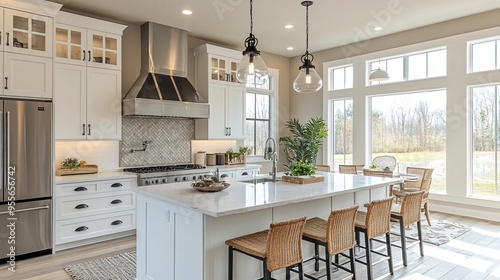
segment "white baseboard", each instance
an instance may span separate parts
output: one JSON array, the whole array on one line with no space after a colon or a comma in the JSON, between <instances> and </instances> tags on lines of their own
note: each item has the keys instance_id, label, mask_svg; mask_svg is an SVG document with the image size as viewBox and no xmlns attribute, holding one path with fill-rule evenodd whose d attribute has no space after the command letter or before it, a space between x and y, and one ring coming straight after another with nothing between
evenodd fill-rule
<instances>
[{"instance_id":1,"label":"white baseboard","mask_svg":"<svg viewBox=\"0 0 500 280\"><path fill-rule=\"evenodd\" d=\"M429 202L430 210L440 212L463 216L492 221L500 222L500 212L498 208L483 206L474 205L466 203L448 201L440 200L430 200Z\"/></svg>"}]
</instances>

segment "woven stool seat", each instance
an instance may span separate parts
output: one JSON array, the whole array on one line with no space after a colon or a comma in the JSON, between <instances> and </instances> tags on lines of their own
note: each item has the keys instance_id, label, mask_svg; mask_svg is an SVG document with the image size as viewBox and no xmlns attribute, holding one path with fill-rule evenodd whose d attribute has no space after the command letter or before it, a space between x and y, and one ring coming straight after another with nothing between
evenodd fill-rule
<instances>
[{"instance_id":1,"label":"woven stool seat","mask_svg":"<svg viewBox=\"0 0 500 280\"><path fill-rule=\"evenodd\" d=\"M306 221L306 226L304 229L303 236L304 236L318 240L322 242L326 243L326 233L327 221L319 218L315 217Z\"/></svg>"},{"instance_id":2,"label":"woven stool seat","mask_svg":"<svg viewBox=\"0 0 500 280\"><path fill-rule=\"evenodd\" d=\"M265 230L231 239L225 242L229 247L229 256L228 279L233 280L233 252L237 251L260 260L263 262L263 280L271 280L271 272L282 268L286 268L286 279L290 279L290 273L292 267L298 266L299 279L303 279L302 262L302 244L301 240L306 218L303 217L299 218L270 224L269 230Z\"/></svg>"},{"instance_id":3,"label":"woven stool seat","mask_svg":"<svg viewBox=\"0 0 500 280\"><path fill-rule=\"evenodd\" d=\"M231 246L238 250L251 255L263 258L267 257L266 256L266 242L269 230L262 231L232 239L225 242L226 245Z\"/></svg>"}]
</instances>

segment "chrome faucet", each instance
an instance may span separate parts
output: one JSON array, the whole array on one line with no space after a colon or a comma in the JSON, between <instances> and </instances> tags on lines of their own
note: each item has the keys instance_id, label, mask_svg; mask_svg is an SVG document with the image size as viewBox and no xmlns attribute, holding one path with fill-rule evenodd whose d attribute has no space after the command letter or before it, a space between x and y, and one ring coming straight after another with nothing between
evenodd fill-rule
<instances>
[{"instance_id":1,"label":"chrome faucet","mask_svg":"<svg viewBox=\"0 0 500 280\"><path fill-rule=\"evenodd\" d=\"M277 163L277 162L276 141L271 137L267 139L265 144L264 159L269 160L273 159L273 163L272 172L269 173L269 175L272 175L272 181L276 183Z\"/></svg>"}]
</instances>

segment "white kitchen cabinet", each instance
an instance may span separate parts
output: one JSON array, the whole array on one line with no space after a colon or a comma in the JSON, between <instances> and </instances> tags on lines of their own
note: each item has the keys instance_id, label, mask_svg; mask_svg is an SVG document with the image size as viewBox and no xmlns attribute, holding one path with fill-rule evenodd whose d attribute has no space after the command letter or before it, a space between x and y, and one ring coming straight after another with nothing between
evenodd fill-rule
<instances>
[{"instance_id":1,"label":"white kitchen cabinet","mask_svg":"<svg viewBox=\"0 0 500 280\"><path fill-rule=\"evenodd\" d=\"M54 81L55 85L54 93L55 113L55 139L60 140L119 140L121 136L121 71L95 68L69 64L55 63L55 77Z\"/></svg>"},{"instance_id":2,"label":"white kitchen cabinet","mask_svg":"<svg viewBox=\"0 0 500 280\"><path fill-rule=\"evenodd\" d=\"M60 12L56 19L55 75L54 80L55 140L121 140L121 37L123 30L126 26L63 12ZM103 31L97 31L98 27Z\"/></svg>"},{"instance_id":3,"label":"white kitchen cabinet","mask_svg":"<svg viewBox=\"0 0 500 280\"><path fill-rule=\"evenodd\" d=\"M191 269L203 267L203 221L203 214L192 211L187 211L181 207L167 203L163 203L159 201L142 195L138 195L137 224L142 230L137 233L137 261L138 259L137 279L169 279L173 280L196 279L203 279L203 273L201 269ZM186 248L178 247L179 244L191 244ZM189 260L189 262L175 261L177 260Z\"/></svg>"},{"instance_id":4,"label":"white kitchen cabinet","mask_svg":"<svg viewBox=\"0 0 500 280\"><path fill-rule=\"evenodd\" d=\"M236 70L238 63L242 56L240 52L206 44L196 48L194 52L196 57L196 86L200 95L207 100L210 105L210 119L199 119L195 120L195 139L224 139L245 139L245 95L246 89L245 85L238 83L236 79Z\"/></svg>"},{"instance_id":5,"label":"white kitchen cabinet","mask_svg":"<svg viewBox=\"0 0 500 280\"><path fill-rule=\"evenodd\" d=\"M58 183L55 186L54 197L55 220L54 229L56 250L66 249L101 241L105 238L111 238L110 235L123 233L133 231L136 227L136 204L135 193L131 187L135 185L136 179L128 177L116 179L80 181L82 182Z\"/></svg>"},{"instance_id":6,"label":"white kitchen cabinet","mask_svg":"<svg viewBox=\"0 0 500 280\"><path fill-rule=\"evenodd\" d=\"M20 54L9 53L5 52L3 56L3 95L8 96L12 96L32 98L52 98L53 94L52 87L52 58L32 56Z\"/></svg>"},{"instance_id":7,"label":"white kitchen cabinet","mask_svg":"<svg viewBox=\"0 0 500 280\"><path fill-rule=\"evenodd\" d=\"M3 51L6 52L17 53L52 58L53 24L53 19L49 17L21 11L5 8L3 11L3 31L2 35L3 47Z\"/></svg>"},{"instance_id":8,"label":"white kitchen cabinet","mask_svg":"<svg viewBox=\"0 0 500 280\"><path fill-rule=\"evenodd\" d=\"M84 22L88 19L82 19L83 17L73 15L62 12L57 18L56 27L55 54L55 61L59 63L65 63L117 70L121 69L121 31L118 27L118 34L94 30L68 24L61 23L61 21L84 25ZM117 24L111 23L105 23L111 27L111 30L115 29ZM95 22L95 19L90 20Z\"/></svg>"}]
</instances>

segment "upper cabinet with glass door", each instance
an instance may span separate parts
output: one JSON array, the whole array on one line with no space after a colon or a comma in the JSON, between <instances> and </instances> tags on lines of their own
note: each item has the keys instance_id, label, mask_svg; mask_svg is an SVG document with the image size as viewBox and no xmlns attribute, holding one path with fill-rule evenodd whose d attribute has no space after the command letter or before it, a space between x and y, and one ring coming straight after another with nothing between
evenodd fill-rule
<instances>
[{"instance_id":1,"label":"upper cabinet with glass door","mask_svg":"<svg viewBox=\"0 0 500 280\"><path fill-rule=\"evenodd\" d=\"M52 48L53 20L52 18L11 9L3 9L4 28L3 29L2 40L6 40L2 43L4 52L19 53L47 57L52 57Z\"/></svg>"},{"instance_id":2,"label":"upper cabinet with glass door","mask_svg":"<svg viewBox=\"0 0 500 280\"><path fill-rule=\"evenodd\" d=\"M56 25L55 56L56 62L90 66L93 67L121 70L121 37L124 26L91 18L60 12L56 19Z\"/></svg>"},{"instance_id":3,"label":"upper cabinet with glass door","mask_svg":"<svg viewBox=\"0 0 500 280\"><path fill-rule=\"evenodd\" d=\"M235 85L238 84L236 73L237 67L242 57L241 52L220 47L208 44L204 44L195 48L194 51L196 58L197 71L196 72L195 84L204 84L213 82L218 83L222 83Z\"/></svg>"}]
</instances>

